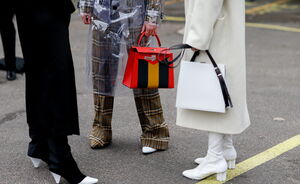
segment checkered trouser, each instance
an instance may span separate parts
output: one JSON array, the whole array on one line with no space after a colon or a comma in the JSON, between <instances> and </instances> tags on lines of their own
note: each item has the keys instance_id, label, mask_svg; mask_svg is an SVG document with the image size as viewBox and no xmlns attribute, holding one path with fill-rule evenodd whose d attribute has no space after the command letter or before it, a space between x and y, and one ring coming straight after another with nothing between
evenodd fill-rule
<instances>
[{"instance_id":1,"label":"checkered trouser","mask_svg":"<svg viewBox=\"0 0 300 184\"><path fill-rule=\"evenodd\" d=\"M139 119L141 124L142 130L141 141L143 146L147 146L153 148L162 150L167 149L169 140L169 131L166 123L163 116L163 112L160 100L160 97L157 89L133 89L134 97ZM94 94L95 110L95 117L92 132L90 136L91 144L93 148L99 147L103 147L104 145L109 144L112 138L112 133L111 124L112 118L114 97L110 96L105 96L97 94Z\"/></svg>"},{"instance_id":2,"label":"checkered trouser","mask_svg":"<svg viewBox=\"0 0 300 184\"><path fill-rule=\"evenodd\" d=\"M112 118L114 97L100 94L113 91L111 84L115 82L118 58L114 58L113 54L119 54L119 41L111 37L107 38L99 32L93 31L93 37L92 54L94 94L95 116L92 131L90 137L91 143L91 147L94 148L102 147L110 143L112 138L112 133L111 124ZM162 150L167 149L169 138L169 131L164 119L158 89L134 89L133 91L137 110L143 133L142 132L141 139L142 145ZM128 49L133 45L137 45L137 41L142 27L128 29L130 33L126 40ZM119 29L118 25L111 25L108 30L117 33ZM147 44L147 39L143 39L142 45Z\"/></svg>"}]
</instances>

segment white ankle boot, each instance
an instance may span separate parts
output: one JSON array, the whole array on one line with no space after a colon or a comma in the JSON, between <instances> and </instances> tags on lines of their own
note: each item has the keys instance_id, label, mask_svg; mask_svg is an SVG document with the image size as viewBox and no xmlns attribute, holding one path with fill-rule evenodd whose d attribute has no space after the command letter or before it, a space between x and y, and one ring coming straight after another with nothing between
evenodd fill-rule
<instances>
[{"instance_id":1,"label":"white ankle boot","mask_svg":"<svg viewBox=\"0 0 300 184\"><path fill-rule=\"evenodd\" d=\"M78 184L94 184L98 183L98 179L87 176L88 177L86 177ZM51 172L52 176L53 176L56 183L57 184L59 184L61 179L61 176L55 173Z\"/></svg>"},{"instance_id":2,"label":"white ankle boot","mask_svg":"<svg viewBox=\"0 0 300 184\"><path fill-rule=\"evenodd\" d=\"M226 161L227 161L228 169L234 169L235 167L236 160L237 156L237 153L233 145L232 136L233 135L224 135L223 153L223 155ZM205 159L202 157L200 158L195 159L195 163L200 164Z\"/></svg>"},{"instance_id":3,"label":"white ankle boot","mask_svg":"<svg viewBox=\"0 0 300 184\"><path fill-rule=\"evenodd\" d=\"M146 154L152 153L157 151L158 150L150 147L143 147L142 150L143 153Z\"/></svg>"},{"instance_id":4,"label":"white ankle boot","mask_svg":"<svg viewBox=\"0 0 300 184\"><path fill-rule=\"evenodd\" d=\"M38 168L40 165L42 161L42 160L37 158L29 157L34 167L34 168Z\"/></svg>"},{"instance_id":5,"label":"white ankle boot","mask_svg":"<svg viewBox=\"0 0 300 184\"><path fill-rule=\"evenodd\" d=\"M237 153L235 149L233 144L232 135L225 135L224 138L223 150L223 155L227 162L229 170L230 169L234 169L235 167L236 160L237 156Z\"/></svg>"},{"instance_id":6,"label":"white ankle boot","mask_svg":"<svg viewBox=\"0 0 300 184\"><path fill-rule=\"evenodd\" d=\"M205 178L214 174L217 174L217 177L216 177L218 181L226 181L227 164L225 159L224 159L222 151L223 151L223 146L224 136L223 134L213 133L209 132L208 150L208 154L203 160L200 165L193 169L184 171L182 174L186 177L191 179L200 180L204 179Z\"/></svg>"}]
</instances>

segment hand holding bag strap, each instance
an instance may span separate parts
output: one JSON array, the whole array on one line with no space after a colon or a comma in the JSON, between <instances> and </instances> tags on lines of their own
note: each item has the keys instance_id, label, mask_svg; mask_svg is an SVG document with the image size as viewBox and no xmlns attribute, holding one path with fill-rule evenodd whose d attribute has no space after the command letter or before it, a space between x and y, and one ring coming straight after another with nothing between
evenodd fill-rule
<instances>
[{"instance_id":1,"label":"hand holding bag strap","mask_svg":"<svg viewBox=\"0 0 300 184\"><path fill-rule=\"evenodd\" d=\"M230 107L232 108L233 106L230 95L227 88L226 83L222 74L217 64L212 56L208 50L206 50L206 52L208 56L214 67L215 71L220 83L223 96L225 104L225 107ZM196 57L200 55L200 49L193 54L193 55L191 59L191 62L194 62L196 58Z\"/></svg>"},{"instance_id":2,"label":"hand holding bag strap","mask_svg":"<svg viewBox=\"0 0 300 184\"><path fill-rule=\"evenodd\" d=\"M140 45L142 40L146 33L144 31L140 36L138 42L139 47ZM161 47L161 43L160 39L156 33L155 36L159 47Z\"/></svg>"}]
</instances>

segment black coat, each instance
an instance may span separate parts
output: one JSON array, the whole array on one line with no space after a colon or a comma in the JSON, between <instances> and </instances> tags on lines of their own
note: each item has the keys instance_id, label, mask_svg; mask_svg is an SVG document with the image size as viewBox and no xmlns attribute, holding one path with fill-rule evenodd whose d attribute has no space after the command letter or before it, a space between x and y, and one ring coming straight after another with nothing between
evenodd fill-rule
<instances>
[{"instance_id":1,"label":"black coat","mask_svg":"<svg viewBox=\"0 0 300 184\"><path fill-rule=\"evenodd\" d=\"M21 44L25 62L26 84L26 100L27 120L31 135L38 135L49 136L64 135L79 134L79 128L74 69L69 40L69 32L68 28L70 20L70 15L74 10L74 6L70 0L54 0L42 1L30 0L26 1L20 0L16 12L19 32Z\"/></svg>"}]
</instances>

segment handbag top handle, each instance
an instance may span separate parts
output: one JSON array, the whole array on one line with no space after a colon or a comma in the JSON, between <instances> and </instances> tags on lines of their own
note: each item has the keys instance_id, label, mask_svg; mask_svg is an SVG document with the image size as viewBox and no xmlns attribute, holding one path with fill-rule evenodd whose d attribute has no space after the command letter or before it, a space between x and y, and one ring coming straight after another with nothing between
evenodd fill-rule
<instances>
[{"instance_id":1,"label":"handbag top handle","mask_svg":"<svg viewBox=\"0 0 300 184\"><path fill-rule=\"evenodd\" d=\"M142 33L141 34L138 41L138 46L140 46L143 38L143 37L147 36L145 34L147 33L144 32ZM160 39L156 33L155 36L159 47L161 47L161 43Z\"/></svg>"}]
</instances>

